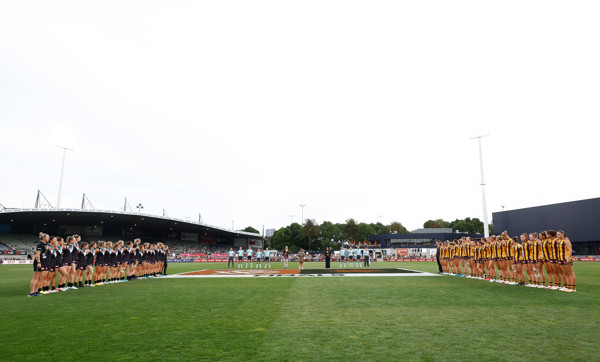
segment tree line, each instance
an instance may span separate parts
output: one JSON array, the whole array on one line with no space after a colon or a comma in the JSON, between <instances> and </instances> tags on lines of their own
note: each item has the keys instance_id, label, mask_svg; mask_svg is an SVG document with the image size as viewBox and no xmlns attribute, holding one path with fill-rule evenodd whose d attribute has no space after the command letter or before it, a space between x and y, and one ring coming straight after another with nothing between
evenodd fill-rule
<instances>
[{"instance_id":1,"label":"tree line","mask_svg":"<svg viewBox=\"0 0 600 362\"><path fill-rule=\"evenodd\" d=\"M293 223L288 226L278 229L271 238L264 241L272 249L282 250L286 245L294 252L302 248L306 250L324 250L327 246L335 250L339 250L343 243L347 241L363 242L368 241L371 236L390 233L403 234L411 233L399 222L395 221L387 225L380 223L362 223L350 218L344 223L333 223L327 220L318 225L314 219L306 219L304 225ZM454 232L483 233L483 222L476 218L468 218L464 219L457 219L451 222L440 219L425 221L423 228L450 228ZM259 234L259 231L250 226L242 230ZM493 228L490 224L490 234Z\"/></svg>"}]
</instances>

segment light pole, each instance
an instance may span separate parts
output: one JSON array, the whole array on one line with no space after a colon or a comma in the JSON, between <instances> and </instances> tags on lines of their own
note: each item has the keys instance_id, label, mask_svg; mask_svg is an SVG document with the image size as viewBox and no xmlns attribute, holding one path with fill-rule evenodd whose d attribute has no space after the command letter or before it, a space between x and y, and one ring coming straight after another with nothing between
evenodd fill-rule
<instances>
[{"instance_id":1,"label":"light pole","mask_svg":"<svg viewBox=\"0 0 600 362\"><path fill-rule=\"evenodd\" d=\"M57 147L63 149L63 154L61 170L59 186L58 195L57 205L57 209L59 209L61 205L62 188L63 180L64 168L66 155L66 151L68 150L72 151L74 150L63 146L58 146L57 144Z\"/></svg>"},{"instance_id":2,"label":"light pole","mask_svg":"<svg viewBox=\"0 0 600 362\"><path fill-rule=\"evenodd\" d=\"M489 236L489 232L488 219L486 202L485 183L484 178L483 161L482 152L481 139L490 135L482 135L484 136L479 136L471 138L471 140L478 139L479 148L480 164L481 177L482 197L483 218L484 224L484 236L487 237Z\"/></svg>"},{"instance_id":3,"label":"light pole","mask_svg":"<svg viewBox=\"0 0 600 362\"><path fill-rule=\"evenodd\" d=\"M305 204L300 204L299 206L301 207L302 211L301 216L302 214L301 218L301 222L303 226L304 225L303 212L303 208L307 205Z\"/></svg>"},{"instance_id":4,"label":"light pole","mask_svg":"<svg viewBox=\"0 0 600 362\"><path fill-rule=\"evenodd\" d=\"M289 216L291 219L291 224L289 225L293 224L293 219L295 215L289 215Z\"/></svg>"},{"instance_id":5,"label":"light pole","mask_svg":"<svg viewBox=\"0 0 600 362\"><path fill-rule=\"evenodd\" d=\"M142 209L144 208L142 204L140 203L135 207L138 209L138 213L141 214L141 209Z\"/></svg>"}]
</instances>

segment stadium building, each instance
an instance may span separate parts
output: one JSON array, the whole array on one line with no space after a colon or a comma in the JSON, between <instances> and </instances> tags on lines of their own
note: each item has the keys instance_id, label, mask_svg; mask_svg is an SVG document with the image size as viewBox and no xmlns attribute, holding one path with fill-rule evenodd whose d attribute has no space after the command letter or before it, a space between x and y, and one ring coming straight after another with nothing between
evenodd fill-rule
<instances>
[{"instance_id":1,"label":"stadium building","mask_svg":"<svg viewBox=\"0 0 600 362\"><path fill-rule=\"evenodd\" d=\"M206 250L248 247L263 248L263 237L258 234L232 230L210 225L173 218L146 214L120 211L104 211L73 209L6 209L0 209L0 255L20 257L32 252L39 241L38 237L39 231L51 235L64 237L75 234L81 235L83 241L92 241L103 240L107 241L130 240L141 238L143 242L163 242L170 246L171 250L176 254L193 250Z\"/></svg>"},{"instance_id":2,"label":"stadium building","mask_svg":"<svg viewBox=\"0 0 600 362\"><path fill-rule=\"evenodd\" d=\"M462 237L469 237L476 239L483 237L481 234L457 233L453 233L451 228L428 228L424 229L418 229L406 234L383 234L370 237L371 242L375 241L384 248L410 247L413 248L436 248L435 240L439 240L443 242L458 239Z\"/></svg>"},{"instance_id":3,"label":"stadium building","mask_svg":"<svg viewBox=\"0 0 600 362\"><path fill-rule=\"evenodd\" d=\"M497 234L505 230L512 236L539 231L550 230L564 230L572 243L574 255L600 255L600 229L598 225L600 218L600 198L590 199L533 207L493 213L493 221L494 229Z\"/></svg>"}]
</instances>

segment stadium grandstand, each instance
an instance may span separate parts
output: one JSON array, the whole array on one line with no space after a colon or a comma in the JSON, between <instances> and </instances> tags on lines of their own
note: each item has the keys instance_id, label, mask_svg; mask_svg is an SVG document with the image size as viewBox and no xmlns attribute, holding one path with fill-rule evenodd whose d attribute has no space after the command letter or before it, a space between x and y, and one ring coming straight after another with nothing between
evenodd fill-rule
<instances>
[{"instance_id":1,"label":"stadium grandstand","mask_svg":"<svg viewBox=\"0 0 600 362\"><path fill-rule=\"evenodd\" d=\"M258 234L228 229L189 220L138 213L121 211L69 209L13 209L5 208L0 210L0 256L6 258L25 258L33 252L38 242L38 233L42 232L55 236L64 237L75 234L81 235L83 241L109 240L113 241L140 238L145 242L162 242L168 245L174 258L186 253L197 254L223 253L231 247L263 247L263 237Z\"/></svg>"},{"instance_id":2,"label":"stadium grandstand","mask_svg":"<svg viewBox=\"0 0 600 362\"><path fill-rule=\"evenodd\" d=\"M498 212L493 213L493 221L494 229L498 232L505 230L511 235L517 235L550 229L557 230L564 230L572 243L573 255L600 255L600 229L597 224L600 213L600 198L594 198L553 204Z\"/></svg>"}]
</instances>

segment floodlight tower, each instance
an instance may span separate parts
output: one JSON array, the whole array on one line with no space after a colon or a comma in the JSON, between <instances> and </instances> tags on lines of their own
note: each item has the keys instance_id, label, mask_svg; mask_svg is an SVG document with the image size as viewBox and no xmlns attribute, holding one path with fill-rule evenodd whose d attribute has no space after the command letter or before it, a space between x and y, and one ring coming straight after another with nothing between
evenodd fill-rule
<instances>
[{"instance_id":1,"label":"floodlight tower","mask_svg":"<svg viewBox=\"0 0 600 362\"><path fill-rule=\"evenodd\" d=\"M481 139L490 135L484 135L482 136L472 137L471 140L478 139L479 149L481 178L482 196L483 219L484 225L484 236L489 238L489 232L488 219L486 201L485 183L484 178L483 161L482 152Z\"/></svg>"},{"instance_id":2,"label":"floodlight tower","mask_svg":"<svg viewBox=\"0 0 600 362\"><path fill-rule=\"evenodd\" d=\"M74 150L63 146L58 146L57 144L57 147L63 149L63 154L61 170L60 177L59 188L58 192L57 209L60 208L61 204L62 187L63 181L64 168L66 155L66 151L68 150L72 151Z\"/></svg>"},{"instance_id":3,"label":"floodlight tower","mask_svg":"<svg viewBox=\"0 0 600 362\"><path fill-rule=\"evenodd\" d=\"M301 216L302 214L301 219L301 225L304 225L303 210L306 205L307 204L300 204L299 206L301 207L302 211Z\"/></svg>"}]
</instances>

